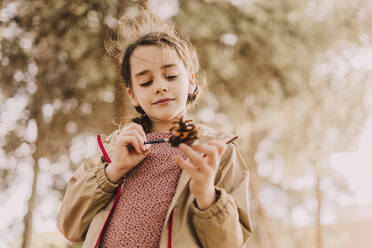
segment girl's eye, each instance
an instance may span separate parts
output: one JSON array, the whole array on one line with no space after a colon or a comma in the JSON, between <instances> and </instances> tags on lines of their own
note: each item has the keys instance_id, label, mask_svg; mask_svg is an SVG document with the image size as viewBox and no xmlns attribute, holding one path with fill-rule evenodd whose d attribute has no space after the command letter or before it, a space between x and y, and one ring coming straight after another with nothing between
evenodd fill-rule
<instances>
[{"instance_id":1,"label":"girl's eye","mask_svg":"<svg viewBox=\"0 0 372 248\"><path fill-rule=\"evenodd\" d=\"M168 80L172 80L176 79L178 75L169 75L171 76L166 76L167 81Z\"/></svg>"},{"instance_id":2,"label":"girl's eye","mask_svg":"<svg viewBox=\"0 0 372 248\"><path fill-rule=\"evenodd\" d=\"M148 81L144 83L140 84L140 85L144 87L149 86L152 82L152 80L151 80L149 81Z\"/></svg>"}]
</instances>

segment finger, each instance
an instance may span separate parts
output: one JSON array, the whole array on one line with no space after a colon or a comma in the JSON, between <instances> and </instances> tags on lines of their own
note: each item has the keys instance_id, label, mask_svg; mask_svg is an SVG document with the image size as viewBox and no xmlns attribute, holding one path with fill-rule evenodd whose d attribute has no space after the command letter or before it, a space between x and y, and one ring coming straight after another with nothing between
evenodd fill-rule
<instances>
[{"instance_id":1,"label":"finger","mask_svg":"<svg viewBox=\"0 0 372 248\"><path fill-rule=\"evenodd\" d=\"M222 157L227 147L227 146L224 142L215 140L213 140L208 143L209 144L215 146L217 149L217 155L215 163L218 167L218 163L219 164Z\"/></svg>"},{"instance_id":2,"label":"finger","mask_svg":"<svg viewBox=\"0 0 372 248\"><path fill-rule=\"evenodd\" d=\"M206 161L195 151L192 148L185 144L182 143L179 145L179 149L186 154L187 157L191 160L192 164L199 169L203 170L205 168L204 163L206 163Z\"/></svg>"},{"instance_id":3,"label":"finger","mask_svg":"<svg viewBox=\"0 0 372 248\"><path fill-rule=\"evenodd\" d=\"M219 157L221 157L225 151L227 147L227 146L224 142L216 140L211 140L207 142L207 144L216 146L217 148Z\"/></svg>"},{"instance_id":4,"label":"finger","mask_svg":"<svg viewBox=\"0 0 372 248\"><path fill-rule=\"evenodd\" d=\"M128 130L122 133L121 133L119 137L124 138L130 136L132 136L136 138L137 139L138 139L138 143L139 143L141 149L141 145L143 140L142 141L142 136L140 136L137 130L131 129L132 130ZM122 139L120 140L124 140L126 139ZM138 138L139 137L139 140Z\"/></svg>"},{"instance_id":5,"label":"finger","mask_svg":"<svg viewBox=\"0 0 372 248\"><path fill-rule=\"evenodd\" d=\"M127 130L136 129L140 127L141 127L141 125L136 123L130 123L132 124L128 124L128 125L124 127L124 130Z\"/></svg>"},{"instance_id":6,"label":"finger","mask_svg":"<svg viewBox=\"0 0 372 248\"><path fill-rule=\"evenodd\" d=\"M201 144L193 146L193 149L196 151L206 154L208 156L206 156L210 162L209 164L215 164L219 156L218 154L218 150L216 145L212 145L204 143L202 144Z\"/></svg>"},{"instance_id":7,"label":"finger","mask_svg":"<svg viewBox=\"0 0 372 248\"><path fill-rule=\"evenodd\" d=\"M126 131L133 130L137 130L141 136L142 136L145 141L147 141L146 136L146 135L142 126L136 123L131 123L133 124L130 124L124 128L124 132Z\"/></svg>"},{"instance_id":8,"label":"finger","mask_svg":"<svg viewBox=\"0 0 372 248\"><path fill-rule=\"evenodd\" d=\"M137 153L141 153L143 152L140 146L140 144L136 138L135 136L129 135L128 136L124 136L121 138L122 144L123 145L128 147L128 146L132 145Z\"/></svg>"},{"instance_id":9,"label":"finger","mask_svg":"<svg viewBox=\"0 0 372 248\"><path fill-rule=\"evenodd\" d=\"M172 156L173 160L183 169L187 172L188 172L193 178L196 172L197 172L197 168L190 162L178 156Z\"/></svg>"},{"instance_id":10,"label":"finger","mask_svg":"<svg viewBox=\"0 0 372 248\"><path fill-rule=\"evenodd\" d=\"M136 129L131 129L133 130L129 130L124 134L122 135L134 136L137 140L141 149L141 150L146 151L147 149L146 145L143 143L145 143L145 139L143 137L140 133L140 131Z\"/></svg>"},{"instance_id":11,"label":"finger","mask_svg":"<svg viewBox=\"0 0 372 248\"><path fill-rule=\"evenodd\" d=\"M225 152L227 148L227 144L223 142L218 142L217 145L218 151L220 156L219 157L221 158Z\"/></svg>"},{"instance_id":12,"label":"finger","mask_svg":"<svg viewBox=\"0 0 372 248\"><path fill-rule=\"evenodd\" d=\"M142 151L145 152L147 149L146 145L143 143L145 142L144 138L140 135L138 131L135 131L137 132L133 135L135 136Z\"/></svg>"},{"instance_id":13,"label":"finger","mask_svg":"<svg viewBox=\"0 0 372 248\"><path fill-rule=\"evenodd\" d=\"M134 128L137 130L143 139L145 143L147 140L146 135L142 126L142 125L137 124Z\"/></svg>"},{"instance_id":14,"label":"finger","mask_svg":"<svg viewBox=\"0 0 372 248\"><path fill-rule=\"evenodd\" d=\"M119 135L128 131L129 130L133 129L135 125L138 125L134 123L131 124L127 125L123 128L121 130L119 134Z\"/></svg>"}]
</instances>

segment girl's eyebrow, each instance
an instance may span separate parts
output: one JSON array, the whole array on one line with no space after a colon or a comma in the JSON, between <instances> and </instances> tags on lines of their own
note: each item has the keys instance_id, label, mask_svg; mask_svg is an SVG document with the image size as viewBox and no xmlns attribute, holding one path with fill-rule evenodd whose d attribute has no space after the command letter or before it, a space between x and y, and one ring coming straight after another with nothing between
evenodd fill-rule
<instances>
[{"instance_id":1,"label":"girl's eyebrow","mask_svg":"<svg viewBox=\"0 0 372 248\"><path fill-rule=\"evenodd\" d=\"M150 72L150 71L146 69L147 70L144 70L140 72L135 75L136 78L145 74L149 72ZM162 69L173 67L177 65L175 64L167 64L162 66L161 65L161 69Z\"/></svg>"},{"instance_id":2,"label":"girl's eyebrow","mask_svg":"<svg viewBox=\"0 0 372 248\"><path fill-rule=\"evenodd\" d=\"M162 69L172 67L177 65L175 64L167 64L165 65L164 65L161 67Z\"/></svg>"},{"instance_id":3,"label":"girl's eyebrow","mask_svg":"<svg viewBox=\"0 0 372 248\"><path fill-rule=\"evenodd\" d=\"M145 74L149 72L149 70L144 70L140 72L135 75L136 78Z\"/></svg>"}]
</instances>

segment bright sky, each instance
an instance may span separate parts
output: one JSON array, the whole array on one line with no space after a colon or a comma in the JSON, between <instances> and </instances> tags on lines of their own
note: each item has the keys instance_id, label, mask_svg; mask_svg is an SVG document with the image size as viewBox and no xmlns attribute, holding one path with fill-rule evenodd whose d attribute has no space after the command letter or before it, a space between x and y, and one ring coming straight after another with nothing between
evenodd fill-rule
<instances>
[{"instance_id":1,"label":"bright sky","mask_svg":"<svg viewBox=\"0 0 372 248\"><path fill-rule=\"evenodd\" d=\"M355 151L347 153L339 153L332 155L330 160L332 167L345 177L353 193L353 201L344 203L349 204L363 204L372 203L372 191L371 193L372 185L372 92L367 100L367 104L370 108L369 117L363 130L359 144Z\"/></svg>"}]
</instances>

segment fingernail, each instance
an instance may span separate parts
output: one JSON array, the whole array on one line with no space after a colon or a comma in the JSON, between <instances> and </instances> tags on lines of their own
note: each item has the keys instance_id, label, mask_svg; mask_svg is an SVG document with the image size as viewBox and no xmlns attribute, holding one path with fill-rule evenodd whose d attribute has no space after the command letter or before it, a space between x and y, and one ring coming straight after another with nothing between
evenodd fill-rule
<instances>
[{"instance_id":1,"label":"fingernail","mask_svg":"<svg viewBox=\"0 0 372 248\"><path fill-rule=\"evenodd\" d=\"M194 141L191 145L191 146L195 146L199 145L200 141L199 143L199 140L194 140Z\"/></svg>"}]
</instances>

